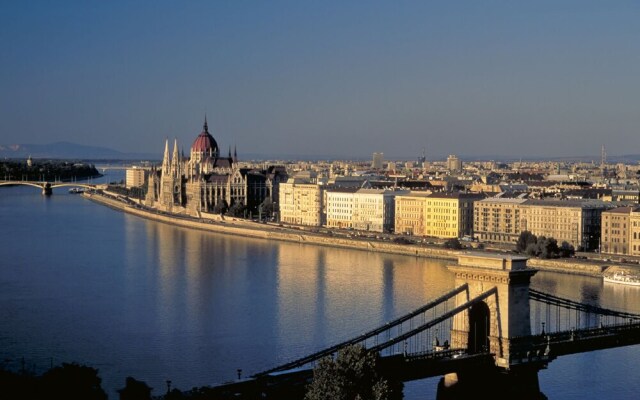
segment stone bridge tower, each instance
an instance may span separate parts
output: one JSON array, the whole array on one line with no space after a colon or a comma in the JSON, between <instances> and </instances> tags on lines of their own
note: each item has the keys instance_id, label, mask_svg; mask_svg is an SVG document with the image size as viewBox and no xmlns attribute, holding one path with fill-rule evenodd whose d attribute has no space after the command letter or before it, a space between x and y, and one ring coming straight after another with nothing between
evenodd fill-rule
<instances>
[{"instance_id":1,"label":"stone bridge tower","mask_svg":"<svg viewBox=\"0 0 640 400\"><path fill-rule=\"evenodd\" d=\"M493 255L481 253L467 253L459 256L457 265L449 266L449 270L455 273L455 287L468 283L468 299L457 295L456 306L493 289L494 293L465 311L458 314L454 317L451 335L451 344L453 348L467 348L470 353L479 353L487 350L494 355L497 367L508 369L515 364L521 364L523 355L531 343L522 343L522 338L531 336L529 294L530 279L538 270L526 268L527 257L507 255Z\"/></svg>"}]
</instances>

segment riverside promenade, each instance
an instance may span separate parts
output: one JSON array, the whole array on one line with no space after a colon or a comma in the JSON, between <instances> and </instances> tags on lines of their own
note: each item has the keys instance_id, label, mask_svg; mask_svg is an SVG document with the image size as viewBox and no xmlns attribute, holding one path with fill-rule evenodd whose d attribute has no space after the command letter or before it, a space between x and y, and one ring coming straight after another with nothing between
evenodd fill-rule
<instances>
[{"instance_id":1,"label":"riverside promenade","mask_svg":"<svg viewBox=\"0 0 640 400\"><path fill-rule=\"evenodd\" d=\"M83 196L90 200L124 212L148 219L187 228L246 237L293 242L307 244L367 251L456 261L459 255L471 250L492 253L504 253L505 250L493 249L488 246L484 250L476 249L466 249L458 250L444 249L441 245L421 243L411 244L369 238L346 234L342 235L314 232L309 228L289 226L275 223L263 223L236 218L208 215L204 218L200 218L163 212L143 206L132 201L126 201L108 193L103 194L84 192ZM615 267L637 272L638 265L616 263L610 260L606 262L601 260L575 258L565 259L546 259L530 258L527 263L529 267L549 271L590 276L601 276L608 268Z\"/></svg>"}]
</instances>

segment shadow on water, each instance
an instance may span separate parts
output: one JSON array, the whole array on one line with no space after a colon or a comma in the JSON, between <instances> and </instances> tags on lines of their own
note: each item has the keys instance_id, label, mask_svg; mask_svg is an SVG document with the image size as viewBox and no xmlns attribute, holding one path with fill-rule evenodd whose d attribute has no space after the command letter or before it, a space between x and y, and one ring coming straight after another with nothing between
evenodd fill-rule
<instances>
[{"instance_id":1,"label":"shadow on water","mask_svg":"<svg viewBox=\"0 0 640 400\"><path fill-rule=\"evenodd\" d=\"M538 376L538 372L534 370L529 370L506 374L496 371L475 371L465 374L448 374L439 379L436 396L436 400L450 400L483 399L488 398L500 400L509 400L513 399L526 400L546 400L547 396L540 391Z\"/></svg>"}]
</instances>

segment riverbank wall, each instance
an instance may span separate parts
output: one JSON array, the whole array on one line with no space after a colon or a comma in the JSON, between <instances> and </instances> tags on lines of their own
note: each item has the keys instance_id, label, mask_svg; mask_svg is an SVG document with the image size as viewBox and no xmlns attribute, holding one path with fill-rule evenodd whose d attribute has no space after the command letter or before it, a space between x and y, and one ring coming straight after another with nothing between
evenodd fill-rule
<instances>
[{"instance_id":1,"label":"riverbank wall","mask_svg":"<svg viewBox=\"0 0 640 400\"><path fill-rule=\"evenodd\" d=\"M597 276L602 276L602 274L609 266L602 263L583 260L585 261L576 262L574 258L568 259L546 259L530 258L527 262L527 266L541 270L557 272L580 275Z\"/></svg>"},{"instance_id":2,"label":"riverbank wall","mask_svg":"<svg viewBox=\"0 0 640 400\"><path fill-rule=\"evenodd\" d=\"M425 245L416 245L343 237L330 236L278 225L271 223L261 223L216 215L204 215L201 219L159 212L142 207L133 203L124 202L113 196L90 193L83 193L84 197L90 200L124 212L148 219L187 228L253 238L284 241L332 247L353 249L365 251L456 261L466 250L452 250ZM600 276L612 264L589 260L565 259L544 259L530 258L527 262L528 266L536 269L571 274L593 276Z\"/></svg>"},{"instance_id":3,"label":"riverbank wall","mask_svg":"<svg viewBox=\"0 0 640 400\"><path fill-rule=\"evenodd\" d=\"M362 239L330 236L279 226L275 224L267 224L226 217L213 219L206 218L198 219L156 212L123 202L114 197L88 193L83 193L84 197L112 208L148 219L183 227L240 236L326 246L395 254L451 260L456 260L460 251L378 241L370 241Z\"/></svg>"}]
</instances>

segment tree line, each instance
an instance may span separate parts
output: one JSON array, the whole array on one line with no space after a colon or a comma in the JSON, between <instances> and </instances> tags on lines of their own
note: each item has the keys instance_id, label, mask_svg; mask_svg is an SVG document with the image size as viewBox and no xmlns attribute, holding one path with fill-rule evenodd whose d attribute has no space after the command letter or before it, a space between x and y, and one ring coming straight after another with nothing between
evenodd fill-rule
<instances>
[{"instance_id":1,"label":"tree line","mask_svg":"<svg viewBox=\"0 0 640 400\"><path fill-rule=\"evenodd\" d=\"M63 181L82 180L101 177L102 175L93 164L79 162L59 161L53 161L35 161L30 165L23 161L0 161L0 179L14 180L47 181L59 180Z\"/></svg>"},{"instance_id":2,"label":"tree line","mask_svg":"<svg viewBox=\"0 0 640 400\"><path fill-rule=\"evenodd\" d=\"M385 378L378 371L379 354L370 352L360 345L352 345L338 351L336 358L329 356L319 361L317 366L313 369L313 379L296 398L307 400L398 400L403 399L403 383ZM60 366L54 367L39 376L24 372L13 372L0 368L0 385L2 398L14 400L50 399L81 400L107 400L108 396L102 387L97 369L75 363L64 363ZM237 400L255 398L255 393L235 393L222 397L212 388L204 386L185 391L167 389L167 393L161 396L164 400L226 400L227 398ZM145 383L127 376L125 386L117 391L121 400L152 400L152 388Z\"/></svg>"},{"instance_id":3,"label":"tree line","mask_svg":"<svg viewBox=\"0 0 640 400\"><path fill-rule=\"evenodd\" d=\"M520 235L516 243L516 251L532 256L543 258L565 258L573 256L575 252L574 246L564 240L559 247L557 241L554 237L536 236L532 232L525 230Z\"/></svg>"}]
</instances>

